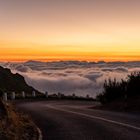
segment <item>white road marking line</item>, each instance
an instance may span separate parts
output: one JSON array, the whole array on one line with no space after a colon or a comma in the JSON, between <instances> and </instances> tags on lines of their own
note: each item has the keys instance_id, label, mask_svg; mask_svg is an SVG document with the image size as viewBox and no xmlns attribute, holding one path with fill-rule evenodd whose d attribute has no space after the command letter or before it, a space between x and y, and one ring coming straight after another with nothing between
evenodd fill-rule
<instances>
[{"instance_id":1,"label":"white road marking line","mask_svg":"<svg viewBox=\"0 0 140 140\"><path fill-rule=\"evenodd\" d=\"M86 114L82 113L74 112L75 111L70 111L62 109L57 108L50 106L47 105L47 107L51 108L52 109L65 112L79 115L90 118L95 119L101 120L107 122L119 125L126 127L136 129L134 130L139 130L140 132L140 127L135 126L128 124L120 122L115 121L108 119L102 118L104 117L99 117Z\"/></svg>"}]
</instances>

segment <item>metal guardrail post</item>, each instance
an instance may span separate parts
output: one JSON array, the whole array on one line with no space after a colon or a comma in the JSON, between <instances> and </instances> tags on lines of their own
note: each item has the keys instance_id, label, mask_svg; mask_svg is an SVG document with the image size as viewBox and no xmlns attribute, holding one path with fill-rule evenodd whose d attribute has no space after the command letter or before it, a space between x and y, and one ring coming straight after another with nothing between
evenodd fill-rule
<instances>
[{"instance_id":1,"label":"metal guardrail post","mask_svg":"<svg viewBox=\"0 0 140 140\"><path fill-rule=\"evenodd\" d=\"M34 90L32 93L33 98L34 97L36 97L36 92Z\"/></svg>"},{"instance_id":2,"label":"metal guardrail post","mask_svg":"<svg viewBox=\"0 0 140 140\"><path fill-rule=\"evenodd\" d=\"M25 98L25 93L26 92L22 91L22 98Z\"/></svg>"},{"instance_id":3,"label":"metal guardrail post","mask_svg":"<svg viewBox=\"0 0 140 140\"><path fill-rule=\"evenodd\" d=\"M9 100L7 98L7 93L5 91L3 94L3 100L5 101Z\"/></svg>"},{"instance_id":4,"label":"metal guardrail post","mask_svg":"<svg viewBox=\"0 0 140 140\"><path fill-rule=\"evenodd\" d=\"M11 97L12 100L15 100L15 92L12 92Z\"/></svg>"}]
</instances>

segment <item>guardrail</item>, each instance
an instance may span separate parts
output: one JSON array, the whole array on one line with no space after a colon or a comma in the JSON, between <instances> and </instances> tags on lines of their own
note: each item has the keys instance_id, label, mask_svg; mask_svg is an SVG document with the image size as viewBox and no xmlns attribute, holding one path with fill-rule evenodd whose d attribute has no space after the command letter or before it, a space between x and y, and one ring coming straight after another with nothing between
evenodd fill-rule
<instances>
[{"instance_id":1,"label":"guardrail","mask_svg":"<svg viewBox=\"0 0 140 140\"><path fill-rule=\"evenodd\" d=\"M38 99L36 100L40 99L55 100L83 100L94 101L96 100L88 95L86 97L76 96L75 94L69 95L60 94L62 93L58 92L58 94L50 94L49 96L47 91L45 94L39 94L35 91L32 91L32 93L27 93L24 91L20 92L20 93L18 92L19 93L15 92L10 92L6 93L8 92L3 92L3 94L1 94L2 96L3 101L14 100L22 99L20 100L27 99Z\"/></svg>"},{"instance_id":2,"label":"guardrail","mask_svg":"<svg viewBox=\"0 0 140 140\"><path fill-rule=\"evenodd\" d=\"M30 93L30 95L26 93L23 91L22 92L17 94L14 92L9 92L11 93L7 92L9 93L5 92L3 93L2 98L4 101L13 100L21 98L20 99L30 98L34 98L38 97L37 93L34 91L33 90L31 95ZM48 92L47 92L42 96L48 98Z\"/></svg>"}]
</instances>

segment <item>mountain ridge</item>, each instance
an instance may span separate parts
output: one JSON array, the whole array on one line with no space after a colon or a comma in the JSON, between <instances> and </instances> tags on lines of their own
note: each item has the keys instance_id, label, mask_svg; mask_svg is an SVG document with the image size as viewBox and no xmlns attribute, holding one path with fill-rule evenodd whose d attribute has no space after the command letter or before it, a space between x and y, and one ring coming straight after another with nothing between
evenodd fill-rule
<instances>
[{"instance_id":1,"label":"mountain ridge","mask_svg":"<svg viewBox=\"0 0 140 140\"><path fill-rule=\"evenodd\" d=\"M17 93L24 91L29 94L33 93L32 92L32 91L36 91L38 93L40 92L38 91L32 87L28 85L25 81L24 77L17 73L15 74L12 73L10 69L6 68L4 68L0 66L0 90L3 92L13 92L13 91Z\"/></svg>"}]
</instances>

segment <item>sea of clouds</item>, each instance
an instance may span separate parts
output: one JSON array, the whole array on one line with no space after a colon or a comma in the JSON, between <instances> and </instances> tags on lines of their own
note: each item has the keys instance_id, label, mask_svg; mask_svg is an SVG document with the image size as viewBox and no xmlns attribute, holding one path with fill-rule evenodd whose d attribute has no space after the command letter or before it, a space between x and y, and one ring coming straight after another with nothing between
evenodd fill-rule
<instances>
[{"instance_id":1,"label":"sea of clouds","mask_svg":"<svg viewBox=\"0 0 140 140\"><path fill-rule=\"evenodd\" d=\"M49 94L52 94L60 92L66 95L70 95L74 93L79 96L86 96L87 94L93 97L94 97L101 92L102 92L104 80L109 78L113 79L115 78L118 80L124 79L128 76L127 75L135 71L140 71L140 62L96 62L98 63L92 62L88 62L70 61L50 62L28 61L29 62L21 63L10 63L12 62L4 63L0 63L1 66L6 67L11 69L13 73L18 73L25 77L26 82L38 90L42 92L44 92L48 91Z\"/></svg>"}]
</instances>

